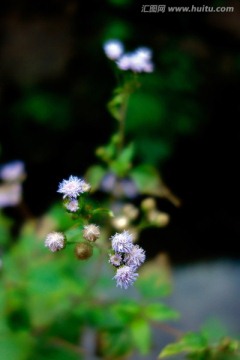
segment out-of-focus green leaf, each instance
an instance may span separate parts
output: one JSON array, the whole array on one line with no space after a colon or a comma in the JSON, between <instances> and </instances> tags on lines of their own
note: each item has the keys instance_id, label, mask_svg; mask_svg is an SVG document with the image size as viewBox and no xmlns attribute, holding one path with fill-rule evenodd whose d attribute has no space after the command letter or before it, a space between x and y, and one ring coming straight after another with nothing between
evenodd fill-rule
<instances>
[{"instance_id":1,"label":"out-of-focus green leaf","mask_svg":"<svg viewBox=\"0 0 240 360\"><path fill-rule=\"evenodd\" d=\"M120 319L119 320L126 324L128 323L136 317L141 311L141 305L134 301L130 300L124 300L126 301L119 302L113 305L112 304L111 310L116 317Z\"/></svg>"},{"instance_id":2,"label":"out-of-focus green leaf","mask_svg":"<svg viewBox=\"0 0 240 360\"><path fill-rule=\"evenodd\" d=\"M177 354L184 352L188 353L189 352L199 352L204 350L208 347L208 343L206 339L202 334L198 333L188 333L182 337L178 342L167 345L161 352L159 356L161 358Z\"/></svg>"},{"instance_id":3,"label":"out-of-focus green leaf","mask_svg":"<svg viewBox=\"0 0 240 360\"><path fill-rule=\"evenodd\" d=\"M143 319L139 318L130 323L130 329L133 341L134 344L139 351L142 355L146 355L149 352L151 344L151 330L148 321L147 321Z\"/></svg>"},{"instance_id":4,"label":"out-of-focus green leaf","mask_svg":"<svg viewBox=\"0 0 240 360\"><path fill-rule=\"evenodd\" d=\"M20 331L22 332L10 332L6 334L1 334L0 339L0 359L7 360L24 360L32 358L34 358L34 356L32 352L33 351L34 341L30 334L24 331Z\"/></svg>"},{"instance_id":5,"label":"out-of-focus green leaf","mask_svg":"<svg viewBox=\"0 0 240 360\"><path fill-rule=\"evenodd\" d=\"M8 218L0 211L0 245L7 245L10 241L11 237L10 233L10 229L13 221Z\"/></svg>"},{"instance_id":6,"label":"out-of-focus green leaf","mask_svg":"<svg viewBox=\"0 0 240 360\"><path fill-rule=\"evenodd\" d=\"M103 32L103 38L104 40L113 39L128 39L133 31L132 27L128 22L120 20L114 19L112 22L108 20L107 24Z\"/></svg>"},{"instance_id":7,"label":"out-of-focus green leaf","mask_svg":"<svg viewBox=\"0 0 240 360\"><path fill-rule=\"evenodd\" d=\"M164 304L160 303L151 303L144 308L144 313L147 318L151 320L158 321L174 320L179 318L179 313L175 310L171 308Z\"/></svg>"},{"instance_id":8,"label":"out-of-focus green leaf","mask_svg":"<svg viewBox=\"0 0 240 360\"><path fill-rule=\"evenodd\" d=\"M102 166L98 165L93 165L95 166L91 166L87 171L86 176L85 174L86 179L91 185L91 191L95 191L99 189L101 182L103 178L106 173L106 171Z\"/></svg>"},{"instance_id":9,"label":"out-of-focus green leaf","mask_svg":"<svg viewBox=\"0 0 240 360\"><path fill-rule=\"evenodd\" d=\"M130 173L130 176L134 181L140 193L145 194L158 195L159 193L159 189L161 185L161 179L156 169L153 167L149 165L144 164L133 168Z\"/></svg>"},{"instance_id":10,"label":"out-of-focus green leaf","mask_svg":"<svg viewBox=\"0 0 240 360\"><path fill-rule=\"evenodd\" d=\"M131 168L132 166L132 161L134 154L134 144L132 143L123 149L119 155L116 160L115 160L111 163L111 167L112 171L116 173L119 176L125 176Z\"/></svg>"},{"instance_id":11,"label":"out-of-focus green leaf","mask_svg":"<svg viewBox=\"0 0 240 360\"><path fill-rule=\"evenodd\" d=\"M132 351L132 345L131 338L129 334L128 328L113 328L108 331L101 331L99 334L100 353L106 356L103 358L116 359L120 359L128 354Z\"/></svg>"}]
</instances>

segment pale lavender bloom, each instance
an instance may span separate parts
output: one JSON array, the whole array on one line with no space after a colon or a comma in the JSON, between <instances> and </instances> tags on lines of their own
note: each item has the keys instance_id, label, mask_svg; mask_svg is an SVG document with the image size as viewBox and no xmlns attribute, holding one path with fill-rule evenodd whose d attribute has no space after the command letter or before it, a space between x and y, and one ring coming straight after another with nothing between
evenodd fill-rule
<instances>
[{"instance_id":1,"label":"pale lavender bloom","mask_svg":"<svg viewBox=\"0 0 240 360\"><path fill-rule=\"evenodd\" d=\"M9 206L14 206L18 205L21 202L22 198L22 186L18 183L11 183L7 184L7 183L0 186L0 208L8 207Z\"/></svg>"},{"instance_id":2,"label":"pale lavender bloom","mask_svg":"<svg viewBox=\"0 0 240 360\"><path fill-rule=\"evenodd\" d=\"M134 245L133 244L133 238L131 234L127 231L126 230L121 233L117 233L113 236L111 237L112 245L113 250L118 253L130 253Z\"/></svg>"},{"instance_id":3,"label":"pale lavender bloom","mask_svg":"<svg viewBox=\"0 0 240 360\"><path fill-rule=\"evenodd\" d=\"M112 278L117 280L117 288L118 286L120 287L126 289L133 284L138 276L138 275L134 270L132 267L127 266L123 266L119 268L118 268L116 272L116 275Z\"/></svg>"},{"instance_id":4,"label":"pale lavender bloom","mask_svg":"<svg viewBox=\"0 0 240 360\"><path fill-rule=\"evenodd\" d=\"M1 166L0 169L0 178L5 181L10 182L18 181L23 179L25 176L25 166L23 162L19 160L15 160L17 161L13 161Z\"/></svg>"},{"instance_id":5,"label":"pale lavender bloom","mask_svg":"<svg viewBox=\"0 0 240 360\"><path fill-rule=\"evenodd\" d=\"M134 72L152 72L154 68L153 64L151 61L151 50L147 48L140 48L129 54L124 54L116 63L119 69L120 69L125 71L130 70Z\"/></svg>"},{"instance_id":6,"label":"pale lavender bloom","mask_svg":"<svg viewBox=\"0 0 240 360\"><path fill-rule=\"evenodd\" d=\"M78 200L74 199L71 199L70 201L65 204L65 206L68 210L72 212L76 212L79 208Z\"/></svg>"},{"instance_id":7,"label":"pale lavender bloom","mask_svg":"<svg viewBox=\"0 0 240 360\"><path fill-rule=\"evenodd\" d=\"M116 254L110 254L109 257L109 263L113 264L112 265L117 267L121 265L122 259L122 258L121 254L120 254L114 253Z\"/></svg>"},{"instance_id":8,"label":"pale lavender bloom","mask_svg":"<svg viewBox=\"0 0 240 360\"><path fill-rule=\"evenodd\" d=\"M140 265L144 263L146 256L145 257L145 252L142 248L137 245L134 245L130 253L126 254L125 253L124 260L125 264L135 269L137 269Z\"/></svg>"},{"instance_id":9,"label":"pale lavender bloom","mask_svg":"<svg viewBox=\"0 0 240 360\"><path fill-rule=\"evenodd\" d=\"M63 198L70 197L68 198L74 199L76 198L82 193L89 190L90 189L90 185L88 184L83 180L75 176L70 176L68 180L64 180L59 184L59 188L57 192L61 193L64 195Z\"/></svg>"},{"instance_id":10,"label":"pale lavender bloom","mask_svg":"<svg viewBox=\"0 0 240 360\"><path fill-rule=\"evenodd\" d=\"M112 39L114 40L110 40L106 41L103 47L104 49L104 51L107 57L112 60L116 60L122 55L124 48L122 43L118 40Z\"/></svg>"},{"instance_id":11,"label":"pale lavender bloom","mask_svg":"<svg viewBox=\"0 0 240 360\"><path fill-rule=\"evenodd\" d=\"M47 247L53 252L55 252L61 250L65 247L65 237L63 233L59 232L52 232L48 234L45 240L45 247Z\"/></svg>"}]
</instances>

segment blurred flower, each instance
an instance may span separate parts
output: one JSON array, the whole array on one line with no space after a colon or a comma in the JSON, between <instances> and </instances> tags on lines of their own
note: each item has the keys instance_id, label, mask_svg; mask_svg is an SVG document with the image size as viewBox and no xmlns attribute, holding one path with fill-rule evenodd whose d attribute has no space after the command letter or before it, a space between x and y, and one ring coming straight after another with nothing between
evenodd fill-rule
<instances>
[{"instance_id":1,"label":"blurred flower","mask_svg":"<svg viewBox=\"0 0 240 360\"><path fill-rule=\"evenodd\" d=\"M151 58L152 54L151 50L147 48L138 48L140 49L136 49L133 53L125 54L116 62L119 69L126 71L126 70L130 70L134 72L145 72L149 73L153 71L154 69L153 63L151 62Z\"/></svg>"},{"instance_id":2,"label":"blurred flower","mask_svg":"<svg viewBox=\"0 0 240 360\"><path fill-rule=\"evenodd\" d=\"M129 232L125 230L121 233L117 233L113 236L111 237L112 245L113 250L120 253L130 253L133 247L132 236Z\"/></svg>"},{"instance_id":3,"label":"blurred flower","mask_svg":"<svg viewBox=\"0 0 240 360\"><path fill-rule=\"evenodd\" d=\"M112 219L112 225L113 225L115 229L119 230L123 230L128 224L128 220L126 216L119 216Z\"/></svg>"},{"instance_id":4,"label":"blurred flower","mask_svg":"<svg viewBox=\"0 0 240 360\"><path fill-rule=\"evenodd\" d=\"M122 258L121 254L117 254L118 253L114 254L110 254L109 257L109 263L113 264L112 265L117 267L121 265L122 259Z\"/></svg>"},{"instance_id":5,"label":"blurred flower","mask_svg":"<svg viewBox=\"0 0 240 360\"><path fill-rule=\"evenodd\" d=\"M70 197L68 198L74 199L76 198L82 193L89 190L90 189L90 185L88 184L83 180L75 176L70 176L68 180L63 180L59 185L59 189L56 191L63 194L64 195L63 198Z\"/></svg>"},{"instance_id":6,"label":"blurred flower","mask_svg":"<svg viewBox=\"0 0 240 360\"><path fill-rule=\"evenodd\" d=\"M68 210L72 212L76 212L79 208L78 201L75 199L71 199L70 201L65 204L65 206Z\"/></svg>"},{"instance_id":7,"label":"blurred flower","mask_svg":"<svg viewBox=\"0 0 240 360\"><path fill-rule=\"evenodd\" d=\"M45 240L45 246L49 248L52 252L55 252L61 250L65 247L66 243L64 234L60 232L52 232L48 234Z\"/></svg>"},{"instance_id":8,"label":"blurred flower","mask_svg":"<svg viewBox=\"0 0 240 360\"><path fill-rule=\"evenodd\" d=\"M24 180L25 176L26 176L25 171L25 166L23 162L19 160L15 160L17 161L13 161L1 166L0 169L0 177L3 181L10 182L16 182Z\"/></svg>"},{"instance_id":9,"label":"blurred flower","mask_svg":"<svg viewBox=\"0 0 240 360\"><path fill-rule=\"evenodd\" d=\"M114 279L116 279L117 285L115 286L120 287L126 289L133 284L138 276L138 275L131 266L123 266L117 269L116 274L113 278Z\"/></svg>"},{"instance_id":10,"label":"blurred flower","mask_svg":"<svg viewBox=\"0 0 240 360\"><path fill-rule=\"evenodd\" d=\"M159 227L163 227L169 224L170 218L169 214L155 210L153 210L148 213L148 220L152 223Z\"/></svg>"},{"instance_id":11,"label":"blurred flower","mask_svg":"<svg viewBox=\"0 0 240 360\"><path fill-rule=\"evenodd\" d=\"M99 226L98 226L94 224L92 224L84 226L83 236L86 240L91 241L95 241L100 237L100 233Z\"/></svg>"},{"instance_id":12,"label":"blurred flower","mask_svg":"<svg viewBox=\"0 0 240 360\"><path fill-rule=\"evenodd\" d=\"M101 185L101 190L105 192L111 193L116 197L120 197L124 196L132 199L136 197L139 193L135 184L133 180L128 178L118 178L115 174L110 172L104 176Z\"/></svg>"},{"instance_id":13,"label":"blurred flower","mask_svg":"<svg viewBox=\"0 0 240 360\"><path fill-rule=\"evenodd\" d=\"M126 217L130 220L134 220L138 217L139 213L139 211L137 207L130 203L129 204L125 204L123 207L123 212Z\"/></svg>"},{"instance_id":14,"label":"blurred flower","mask_svg":"<svg viewBox=\"0 0 240 360\"><path fill-rule=\"evenodd\" d=\"M156 200L153 198L151 197L149 197L145 199L141 202L141 206L142 210L147 211L148 211L152 210L156 208Z\"/></svg>"},{"instance_id":15,"label":"blurred flower","mask_svg":"<svg viewBox=\"0 0 240 360\"><path fill-rule=\"evenodd\" d=\"M140 265L144 263L145 259L145 252L140 246L136 245L134 245L130 253L126 254L125 253L124 260L125 264L135 269L137 269Z\"/></svg>"},{"instance_id":16,"label":"blurred flower","mask_svg":"<svg viewBox=\"0 0 240 360\"><path fill-rule=\"evenodd\" d=\"M124 49L123 45L119 40L113 39L114 40L110 40L106 41L103 47L104 49L104 51L107 57L112 60L117 60L122 54Z\"/></svg>"},{"instance_id":17,"label":"blurred flower","mask_svg":"<svg viewBox=\"0 0 240 360\"><path fill-rule=\"evenodd\" d=\"M15 206L19 204L21 202L22 198L22 186L18 183L14 183L10 184L4 184L0 186L0 208L2 208L10 206Z\"/></svg>"}]
</instances>

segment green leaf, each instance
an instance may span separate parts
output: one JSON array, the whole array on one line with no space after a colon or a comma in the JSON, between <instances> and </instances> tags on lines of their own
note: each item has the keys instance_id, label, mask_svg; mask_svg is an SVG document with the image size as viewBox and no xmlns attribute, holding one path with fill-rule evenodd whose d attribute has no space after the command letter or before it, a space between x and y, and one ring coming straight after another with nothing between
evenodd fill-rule
<instances>
[{"instance_id":1,"label":"green leaf","mask_svg":"<svg viewBox=\"0 0 240 360\"><path fill-rule=\"evenodd\" d=\"M140 193L144 194L155 195L159 195L160 189L161 183L162 185L161 179L156 169L153 167L149 165L145 164L137 166L131 171L130 175L131 177L134 181Z\"/></svg>"},{"instance_id":2,"label":"green leaf","mask_svg":"<svg viewBox=\"0 0 240 360\"><path fill-rule=\"evenodd\" d=\"M32 353L33 343L33 338L26 332L23 331L19 332L11 332L7 334L1 334L0 339L0 359L13 360L24 360L29 359L34 357Z\"/></svg>"},{"instance_id":3,"label":"green leaf","mask_svg":"<svg viewBox=\"0 0 240 360\"><path fill-rule=\"evenodd\" d=\"M131 142L128 146L123 149L119 155L116 160L111 163L111 168L116 174L120 176L124 176L128 174L126 173L131 169L132 165L132 161L134 154L134 144L132 143Z\"/></svg>"},{"instance_id":4,"label":"green leaf","mask_svg":"<svg viewBox=\"0 0 240 360\"><path fill-rule=\"evenodd\" d=\"M177 354L184 352L188 353L189 352L191 353L203 351L207 349L208 345L206 338L201 334L197 333L188 333L182 337L178 342L167 345L161 352L159 355L159 358L163 358L169 356Z\"/></svg>"},{"instance_id":5,"label":"green leaf","mask_svg":"<svg viewBox=\"0 0 240 360\"><path fill-rule=\"evenodd\" d=\"M175 310L171 308L164 304L160 303L152 303L148 305L145 307L144 312L147 318L151 319L149 320L159 321L174 320L179 318L179 313Z\"/></svg>"},{"instance_id":6,"label":"green leaf","mask_svg":"<svg viewBox=\"0 0 240 360\"><path fill-rule=\"evenodd\" d=\"M121 121L123 120L123 117L124 115L122 111L123 111L123 107L126 102L127 102L128 98L128 94L127 94L122 91L124 90L120 88L116 90L116 94L113 98L108 104L108 109L111 114L116 120Z\"/></svg>"},{"instance_id":7,"label":"green leaf","mask_svg":"<svg viewBox=\"0 0 240 360\"><path fill-rule=\"evenodd\" d=\"M100 186L101 182L103 178L106 173L106 171L103 167L98 165L93 165L95 166L90 167L87 172L85 176L87 181L88 181L91 186L91 191L97 191Z\"/></svg>"},{"instance_id":8,"label":"green leaf","mask_svg":"<svg viewBox=\"0 0 240 360\"><path fill-rule=\"evenodd\" d=\"M130 325L130 329L133 341L136 347L142 355L146 355L149 352L151 344L151 330L147 320L145 320L140 318L133 321Z\"/></svg>"}]
</instances>

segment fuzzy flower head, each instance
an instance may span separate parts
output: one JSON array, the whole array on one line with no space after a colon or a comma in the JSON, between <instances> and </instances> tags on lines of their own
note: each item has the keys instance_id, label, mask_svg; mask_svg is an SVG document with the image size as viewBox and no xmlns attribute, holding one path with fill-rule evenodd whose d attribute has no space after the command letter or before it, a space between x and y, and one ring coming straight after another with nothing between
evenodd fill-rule
<instances>
[{"instance_id":1,"label":"fuzzy flower head","mask_svg":"<svg viewBox=\"0 0 240 360\"><path fill-rule=\"evenodd\" d=\"M122 258L121 254L120 254L114 253L116 254L110 254L109 257L109 263L116 267L120 266L122 262Z\"/></svg>"},{"instance_id":2,"label":"fuzzy flower head","mask_svg":"<svg viewBox=\"0 0 240 360\"><path fill-rule=\"evenodd\" d=\"M113 278L114 280L115 278L117 283L116 286L119 287L126 289L133 284L138 276L138 275L131 266L123 266L119 268L118 268L114 277Z\"/></svg>"},{"instance_id":3,"label":"fuzzy flower head","mask_svg":"<svg viewBox=\"0 0 240 360\"><path fill-rule=\"evenodd\" d=\"M117 62L116 62L119 69L126 71L128 70L139 73L144 72L148 73L152 72L154 68L153 64L151 60L152 53L150 49L146 48L139 48L134 51L135 52L125 54L119 58Z\"/></svg>"},{"instance_id":4,"label":"fuzzy flower head","mask_svg":"<svg viewBox=\"0 0 240 360\"><path fill-rule=\"evenodd\" d=\"M70 211L71 212L76 212L79 208L78 200L74 199L72 199L65 204L66 209Z\"/></svg>"},{"instance_id":5,"label":"fuzzy flower head","mask_svg":"<svg viewBox=\"0 0 240 360\"><path fill-rule=\"evenodd\" d=\"M94 224L91 224L84 226L83 235L84 239L85 239L92 242L96 241L100 236L100 233L99 226L98 226Z\"/></svg>"},{"instance_id":6,"label":"fuzzy flower head","mask_svg":"<svg viewBox=\"0 0 240 360\"><path fill-rule=\"evenodd\" d=\"M14 160L16 161L13 161L1 166L0 169L0 178L5 181L8 182L13 182L20 181L24 180L25 176L25 166L23 162L19 160Z\"/></svg>"},{"instance_id":7,"label":"fuzzy flower head","mask_svg":"<svg viewBox=\"0 0 240 360\"><path fill-rule=\"evenodd\" d=\"M64 198L68 197L72 199L76 199L80 194L85 192L89 190L90 189L90 185L88 184L83 180L75 176L70 176L68 180L63 180L59 185L58 192L63 194L63 198Z\"/></svg>"},{"instance_id":8,"label":"fuzzy flower head","mask_svg":"<svg viewBox=\"0 0 240 360\"><path fill-rule=\"evenodd\" d=\"M61 250L65 247L66 243L64 234L60 232L52 232L48 234L45 240L45 247L47 247L53 252L55 252Z\"/></svg>"},{"instance_id":9,"label":"fuzzy flower head","mask_svg":"<svg viewBox=\"0 0 240 360\"><path fill-rule=\"evenodd\" d=\"M127 231L126 230L121 233L117 233L113 236L111 237L112 245L113 250L118 253L129 253L131 252L134 245L133 244L133 238L131 234Z\"/></svg>"},{"instance_id":10,"label":"fuzzy flower head","mask_svg":"<svg viewBox=\"0 0 240 360\"><path fill-rule=\"evenodd\" d=\"M123 44L118 40L109 40L107 41L106 41L103 47L104 49L104 51L107 57L112 60L116 60L122 55L124 48L123 49Z\"/></svg>"},{"instance_id":11,"label":"fuzzy flower head","mask_svg":"<svg viewBox=\"0 0 240 360\"><path fill-rule=\"evenodd\" d=\"M125 264L128 266L132 267L133 269L137 269L138 267L144 263L146 256L145 257L145 252L142 248L137 245L134 245L130 253L126 254L125 253L124 260Z\"/></svg>"}]
</instances>

